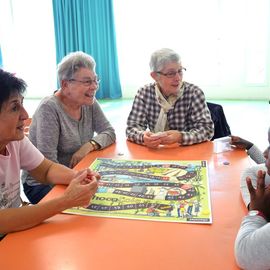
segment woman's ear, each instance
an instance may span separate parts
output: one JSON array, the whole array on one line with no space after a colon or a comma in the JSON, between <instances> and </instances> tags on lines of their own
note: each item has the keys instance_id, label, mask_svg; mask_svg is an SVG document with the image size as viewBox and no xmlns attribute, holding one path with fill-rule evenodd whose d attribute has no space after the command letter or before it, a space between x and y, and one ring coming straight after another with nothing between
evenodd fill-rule
<instances>
[{"instance_id":1,"label":"woman's ear","mask_svg":"<svg viewBox=\"0 0 270 270\"><path fill-rule=\"evenodd\" d=\"M153 71L153 72L150 73L151 77L156 81L158 80L158 74L157 73Z\"/></svg>"},{"instance_id":2,"label":"woman's ear","mask_svg":"<svg viewBox=\"0 0 270 270\"><path fill-rule=\"evenodd\" d=\"M62 89L66 87L67 87L68 83L69 83L68 80L62 80L61 83L61 87Z\"/></svg>"}]
</instances>

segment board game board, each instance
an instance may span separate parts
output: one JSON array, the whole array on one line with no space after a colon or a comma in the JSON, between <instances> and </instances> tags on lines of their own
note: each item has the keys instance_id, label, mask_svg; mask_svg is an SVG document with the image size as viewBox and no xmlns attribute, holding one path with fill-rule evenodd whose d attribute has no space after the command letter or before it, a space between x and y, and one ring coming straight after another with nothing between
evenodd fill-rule
<instances>
[{"instance_id":1,"label":"board game board","mask_svg":"<svg viewBox=\"0 0 270 270\"><path fill-rule=\"evenodd\" d=\"M136 219L159 221L195 223L212 223L211 207L207 166L207 162L203 160L184 161L144 160L126 160L97 158L89 168L100 173L101 177L98 190L92 199L90 206L86 208L81 207L65 210L64 213L93 216L106 217Z\"/></svg>"}]
</instances>

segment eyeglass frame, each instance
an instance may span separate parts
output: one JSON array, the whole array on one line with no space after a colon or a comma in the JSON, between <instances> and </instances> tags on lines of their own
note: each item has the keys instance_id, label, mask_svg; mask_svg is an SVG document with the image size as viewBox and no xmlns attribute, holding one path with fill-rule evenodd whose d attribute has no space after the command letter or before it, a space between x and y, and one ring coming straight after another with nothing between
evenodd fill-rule
<instances>
[{"instance_id":1,"label":"eyeglass frame","mask_svg":"<svg viewBox=\"0 0 270 270\"><path fill-rule=\"evenodd\" d=\"M175 72L176 71L172 72L173 71L166 73L164 73L160 71L156 71L157 74L160 74L167 77L168 78L173 78L177 75L176 74L182 75L184 70L185 72L186 70L186 68L182 67L183 68L179 69Z\"/></svg>"},{"instance_id":2,"label":"eyeglass frame","mask_svg":"<svg viewBox=\"0 0 270 270\"><path fill-rule=\"evenodd\" d=\"M70 82L79 82L83 84L85 86L91 86L94 82L98 85L100 83L101 79L98 77L97 77L93 80L91 79L83 81L82 80L78 80L73 78L68 80Z\"/></svg>"}]
</instances>

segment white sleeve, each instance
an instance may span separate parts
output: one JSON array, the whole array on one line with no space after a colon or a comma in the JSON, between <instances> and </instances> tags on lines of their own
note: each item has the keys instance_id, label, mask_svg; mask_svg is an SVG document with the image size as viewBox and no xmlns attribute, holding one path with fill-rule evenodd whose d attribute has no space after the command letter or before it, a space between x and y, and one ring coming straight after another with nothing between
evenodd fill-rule
<instances>
[{"instance_id":1,"label":"white sleeve","mask_svg":"<svg viewBox=\"0 0 270 270\"><path fill-rule=\"evenodd\" d=\"M243 220L240 228L237 235L235 243L235 255L238 265L242 268L246 270L265 270L270 269L270 224L263 218L259 216L246 216Z\"/></svg>"},{"instance_id":2,"label":"white sleeve","mask_svg":"<svg viewBox=\"0 0 270 270\"><path fill-rule=\"evenodd\" d=\"M261 164L265 162L265 159L261 150L255 145L253 145L247 152L248 154L251 158L252 159L258 164Z\"/></svg>"}]
</instances>

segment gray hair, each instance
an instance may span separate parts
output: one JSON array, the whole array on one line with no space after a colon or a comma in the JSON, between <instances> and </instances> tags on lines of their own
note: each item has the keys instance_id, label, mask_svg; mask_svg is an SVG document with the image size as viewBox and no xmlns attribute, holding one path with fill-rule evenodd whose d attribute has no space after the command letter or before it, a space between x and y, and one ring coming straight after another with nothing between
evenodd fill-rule
<instances>
[{"instance_id":1,"label":"gray hair","mask_svg":"<svg viewBox=\"0 0 270 270\"><path fill-rule=\"evenodd\" d=\"M96 64L94 58L91 56L81 51L76 51L78 52L74 52L70 53L64 57L58 65L57 69L59 82L63 80L68 80L72 78L73 78L74 73L75 73L82 68L86 68L90 70L95 72L95 68Z\"/></svg>"},{"instance_id":2,"label":"gray hair","mask_svg":"<svg viewBox=\"0 0 270 270\"><path fill-rule=\"evenodd\" d=\"M162 48L162 49L155 51L151 56L150 63L149 63L151 71L161 71L165 66L167 64L171 62L177 62L177 63L181 62L180 56L174 51L171 49L166 48Z\"/></svg>"}]
</instances>

